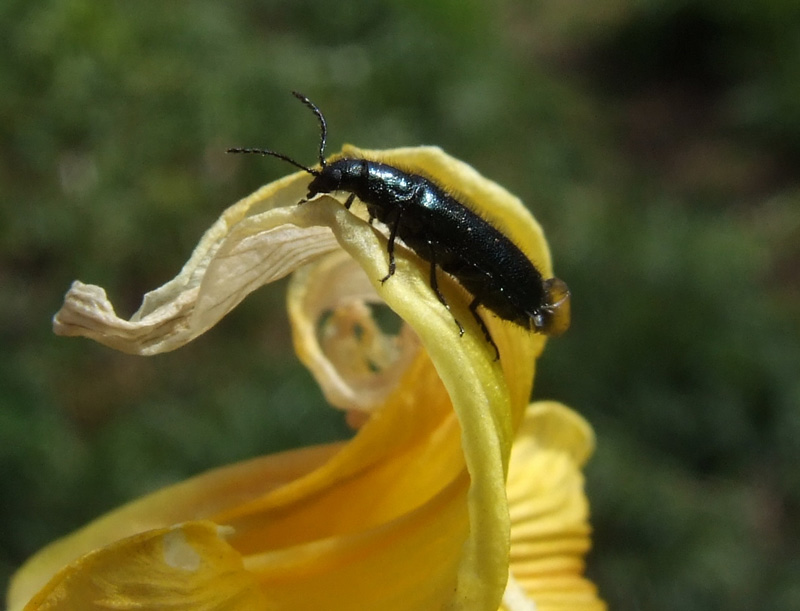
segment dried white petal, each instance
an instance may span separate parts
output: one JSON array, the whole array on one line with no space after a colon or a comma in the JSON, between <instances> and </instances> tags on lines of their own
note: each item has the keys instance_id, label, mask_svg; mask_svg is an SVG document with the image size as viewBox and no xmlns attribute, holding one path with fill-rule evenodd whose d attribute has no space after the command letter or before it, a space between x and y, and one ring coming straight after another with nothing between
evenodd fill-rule
<instances>
[{"instance_id":1,"label":"dried white petal","mask_svg":"<svg viewBox=\"0 0 800 611\"><path fill-rule=\"evenodd\" d=\"M346 211L334 197L322 196L307 204L297 205L304 190L303 175L293 175L266 187L227 210L205 235L187 263L176 278L145 296L141 308L128 320L118 318L102 287L75 282L66 296L64 305L54 318L54 331L60 335L88 337L113 348L133 354L150 355L178 348L209 329L251 292L263 285L283 277L322 255L340 248L331 228Z\"/></svg>"}]
</instances>

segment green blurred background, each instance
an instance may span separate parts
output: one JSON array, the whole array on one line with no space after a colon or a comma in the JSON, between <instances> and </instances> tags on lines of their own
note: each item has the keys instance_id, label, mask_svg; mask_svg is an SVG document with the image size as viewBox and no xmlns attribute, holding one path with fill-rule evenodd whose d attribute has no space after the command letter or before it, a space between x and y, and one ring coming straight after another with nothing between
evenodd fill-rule
<instances>
[{"instance_id":1,"label":"green blurred background","mask_svg":"<svg viewBox=\"0 0 800 611\"><path fill-rule=\"evenodd\" d=\"M794 0L635 0L550 1L409 0L379 3L364 0L129 2L4 0L0 7L0 346L0 588L23 559L46 543L128 499L214 466L272 451L344 437L349 430L292 356L282 284L258 291L211 332L180 351L147 359L120 354L86 340L56 338L49 323L72 279L103 285L123 315L136 310L143 293L174 277L202 233L226 206L291 169L277 160L225 156L226 146L269 146L311 164L315 159L318 126L288 91L298 89L320 104L330 123L330 152L345 142L376 148L437 143L523 198L547 229L558 274L573 290L573 327L565 337L549 344L537 378L534 396L559 398L585 414L597 431L598 449L586 472L596 537L587 570L613 608L623 610L800 609L800 4Z\"/></svg>"}]
</instances>

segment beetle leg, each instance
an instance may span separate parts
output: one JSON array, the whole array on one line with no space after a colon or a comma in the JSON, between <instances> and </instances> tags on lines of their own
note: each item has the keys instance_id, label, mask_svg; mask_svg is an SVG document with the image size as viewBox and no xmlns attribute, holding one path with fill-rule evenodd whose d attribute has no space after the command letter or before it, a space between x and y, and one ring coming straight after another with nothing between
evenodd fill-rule
<instances>
[{"instance_id":1,"label":"beetle leg","mask_svg":"<svg viewBox=\"0 0 800 611\"><path fill-rule=\"evenodd\" d=\"M478 323L484 334L486 339L494 349L495 353L495 360L499 360L500 357L499 350L482 318L477 314L477 308L480 304L479 298L475 296L469 306L469 309L475 319Z\"/></svg>"},{"instance_id":2,"label":"beetle leg","mask_svg":"<svg viewBox=\"0 0 800 611\"><path fill-rule=\"evenodd\" d=\"M436 272L436 267L435 250L433 244L428 240L429 253L430 255L430 285L440 301L449 312L451 309L443 294L439 288ZM455 316L452 317L459 330L459 335L463 336L464 332L464 328Z\"/></svg>"},{"instance_id":3,"label":"beetle leg","mask_svg":"<svg viewBox=\"0 0 800 611\"><path fill-rule=\"evenodd\" d=\"M396 271L396 266L394 254L394 246L402 215L403 208L399 206L397 215L392 224L390 230L390 236L388 241L387 250L389 257L389 267L387 275L380 280L383 285Z\"/></svg>"},{"instance_id":4,"label":"beetle leg","mask_svg":"<svg viewBox=\"0 0 800 611\"><path fill-rule=\"evenodd\" d=\"M349 210L355 198L355 193L351 193L348 197L344 205L345 208Z\"/></svg>"}]
</instances>

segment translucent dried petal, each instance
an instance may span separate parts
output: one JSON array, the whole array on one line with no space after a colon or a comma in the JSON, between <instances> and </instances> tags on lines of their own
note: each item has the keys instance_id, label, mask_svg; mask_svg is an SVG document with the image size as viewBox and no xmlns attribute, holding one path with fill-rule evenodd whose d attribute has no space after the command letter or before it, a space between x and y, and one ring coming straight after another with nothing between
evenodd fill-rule
<instances>
[{"instance_id":1,"label":"translucent dried petal","mask_svg":"<svg viewBox=\"0 0 800 611\"><path fill-rule=\"evenodd\" d=\"M342 409L370 411L380 406L397 384L420 347L417 337L406 323L402 326L398 335L384 333L372 316L369 304L383 303L362 269L345 252L323 258L300 270L294 275L289 288L287 303L292 325L295 348L299 358L312 371L329 403Z\"/></svg>"}]
</instances>

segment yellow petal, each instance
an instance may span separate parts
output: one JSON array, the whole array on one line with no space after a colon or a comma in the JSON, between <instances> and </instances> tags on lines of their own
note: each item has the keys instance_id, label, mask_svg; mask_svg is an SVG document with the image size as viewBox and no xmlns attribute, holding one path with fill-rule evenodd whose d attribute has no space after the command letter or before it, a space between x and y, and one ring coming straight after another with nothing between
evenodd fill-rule
<instances>
[{"instance_id":1,"label":"yellow petal","mask_svg":"<svg viewBox=\"0 0 800 611\"><path fill-rule=\"evenodd\" d=\"M242 559L221 537L220 529L210 522L194 522L171 528L149 531L121 540L88 555L61 570L25 607L25 611L60 611L115 609L210 611L248 611L267 608L267 601L253 574L244 569Z\"/></svg>"},{"instance_id":2,"label":"yellow petal","mask_svg":"<svg viewBox=\"0 0 800 611\"><path fill-rule=\"evenodd\" d=\"M245 553L253 553L336 535L345 535L376 527L398 518L430 501L445 487L459 477L465 466L460 445L460 432L443 387L423 355L409 370L402 386L378 414L364 425L355 437L319 469L247 503L240 503L212 516L216 521L234 526L237 532L230 541Z\"/></svg>"},{"instance_id":3,"label":"yellow petal","mask_svg":"<svg viewBox=\"0 0 800 611\"><path fill-rule=\"evenodd\" d=\"M246 561L249 569L258 572L270 599L296 597L323 584L336 584L335 575L354 571L364 578L374 572L374 597L386 596L392 590L381 585L384 568L395 566L405 577L394 580L394 587L405 589L405 597L423 595L437 599L436 609L453 594L459 553L469 530L466 514L467 479L463 475L463 460L459 444L459 429L441 385L424 357L408 373L417 382L406 389L362 429L354 440L344 446L296 451L221 469L154 494L110 514L72 536L43 550L16 576L11 599L25 600L54 571L77 554L100 547L130 532L192 517L207 517L235 527L227 540L238 552L261 559ZM425 404L417 400L422 395L434 401ZM303 566L292 569L301 558Z\"/></svg>"},{"instance_id":4,"label":"yellow petal","mask_svg":"<svg viewBox=\"0 0 800 611\"><path fill-rule=\"evenodd\" d=\"M504 598L505 608L511 611L526 609L525 601L534 601L537 611L574 610L603 610L606 605L598 598L595 586L583 577L585 556L590 546L587 501L584 494L581 468L593 450L594 441L591 429L581 417L559 403L541 402L532 404L528 409L512 452L508 484L509 507L511 518L511 555L509 587Z\"/></svg>"},{"instance_id":5,"label":"yellow petal","mask_svg":"<svg viewBox=\"0 0 800 611\"><path fill-rule=\"evenodd\" d=\"M211 516L222 508L245 501L299 478L323 464L342 447L340 443L262 457L220 468L159 491L112 511L72 534L49 545L30 558L14 576L9 589L8 599L10 608L19 608L50 580L54 574L83 555L133 535L187 521Z\"/></svg>"},{"instance_id":6,"label":"yellow petal","mask_svg":"<svg viewBox=\"0 0 800 611\"><path fill-rule=\"evenodd\" d=\"M289 452L217 470L145 497L100 519L74 534L44 549L25 566L14 580L13 595L24 600L44 584L53 572L77 556L134 533L190 519L207 518L236 527L229 540L241 553L256 553L360 532L379 527L429 502L464 470L458 428L443 386L423 354L409 372L392 401L347 444ZM460 525L461 534L453 544L459 548L469 532L465 523ZM468 481L460 480L465 495Z\"/></svg>"},{"instance_id":7,"label":"yellow petal","mask_svg":"<svg viewBox=\"0 0 800 611\"><path fill-rule=\"evenodd\" d=\"M469 527L466 500L468 484L465 477L461 477L442 490L435 498L421 507L383 526L347 536L313 542L247 558L246 565L256 576L276 608L306 610L326 609L348 611L353 609L410 610L438 610L452 597L458 573L461 548Z\"/></svg>"}]
</instances>

